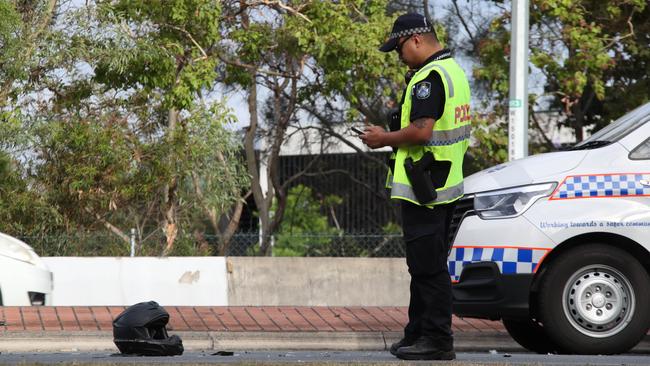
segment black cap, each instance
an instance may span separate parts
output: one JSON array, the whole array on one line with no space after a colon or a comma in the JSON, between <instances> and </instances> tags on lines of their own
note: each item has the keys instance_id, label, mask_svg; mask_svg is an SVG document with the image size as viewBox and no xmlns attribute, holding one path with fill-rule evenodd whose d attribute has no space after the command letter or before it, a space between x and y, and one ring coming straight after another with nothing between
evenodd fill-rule
<instances>
[{"instance_id":1,"label":"black cap","mask_svg":"<svg viewBox=\"0 0 650 366\"><path fill-rule=\"evenodd\" d=\"M379 48L380 51L385 52L393 51L397 46L399 38L405 36L418 33L428 33L433 31L431 25L424 16L416 13L408 13L398 17L394 22L393 27L389 36L385 43Z\"/></svg>"}]
</instances>

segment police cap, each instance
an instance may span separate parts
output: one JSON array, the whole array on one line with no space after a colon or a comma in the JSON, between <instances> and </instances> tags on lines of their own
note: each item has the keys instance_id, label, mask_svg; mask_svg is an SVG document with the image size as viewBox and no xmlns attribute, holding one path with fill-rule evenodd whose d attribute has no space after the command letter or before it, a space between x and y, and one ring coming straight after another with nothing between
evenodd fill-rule
<instances>
[{"instance_id":1,"label":"police cap","mask_svg":"<svg viewBox=\"0 0 650 366\"><path fill-rule=\"evenodd\" d=\"M424 16L416 13L408 13L398 17L394 23L391 32L386 42L378 49L383 52L388 52L392 51L396 48L400 37L408 36L413 34L426 33L432 32L431 24L428 22Z\"/></svg>"}]
</instances>

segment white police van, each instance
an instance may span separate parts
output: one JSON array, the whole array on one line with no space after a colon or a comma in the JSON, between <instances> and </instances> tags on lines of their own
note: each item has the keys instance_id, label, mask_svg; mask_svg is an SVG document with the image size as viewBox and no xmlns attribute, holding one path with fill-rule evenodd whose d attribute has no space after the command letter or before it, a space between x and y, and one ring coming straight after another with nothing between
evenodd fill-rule
<instances>
[{"instance_id":1,"label":"white police van","mask_svg":"<svg viewBox=\"0 0 650 366\"><path fill-rule=\"evenodd\" d=\"M53 275L42 260L29 245L11 236L0 233L0 306L27 306L52 305Z\"/></svg>"},{"instance_id":2,"label":"white police van","mask_svg":"<svg viewBox=\"0 0 650 366\"><path fill-rule=\"evenodd\" d=\"M569 150L532 156L499 165L467 177L465 181L465 196L458 202L450 234L453 245L449 258L449 270L453 280L454 313L460 316L502 320L509 334L526 349L542 353L551 352L590 354L609 354L625 352L636 345L647 334L650 323L650 102L632 111Z\"/></svg>"}]
</instances>

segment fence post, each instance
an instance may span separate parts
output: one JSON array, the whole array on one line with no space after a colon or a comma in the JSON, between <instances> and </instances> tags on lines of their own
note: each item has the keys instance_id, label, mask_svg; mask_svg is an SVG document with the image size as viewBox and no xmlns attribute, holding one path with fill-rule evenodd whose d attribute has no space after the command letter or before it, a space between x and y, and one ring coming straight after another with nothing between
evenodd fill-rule
<instances>
[{"instance_id":1,"label":"fence post","mask_svg":"<svg viewBox=\"0 0 650 366\"><path fill-rule=\"evenodd\" d=\"M136 230L135 228L131 228L130 242L131 248L130 253L130 257L134 257L135 255L135 239Z\"/></svg>"}]
</instances>

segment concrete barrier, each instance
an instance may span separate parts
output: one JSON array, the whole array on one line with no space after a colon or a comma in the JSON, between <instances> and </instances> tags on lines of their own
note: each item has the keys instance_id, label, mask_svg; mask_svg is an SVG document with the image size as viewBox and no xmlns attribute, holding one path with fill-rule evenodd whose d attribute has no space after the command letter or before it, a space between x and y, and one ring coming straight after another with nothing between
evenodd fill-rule
<instances>
[{"instance_id":1,"label":"concrete barrier","mask_svg":"<svg viewBox=\"0 0 650 366\"><path fill-rule=\"evenodd\" d=\"M54 284L52 305L61 306L84 305L88 306L117 305L126 306L143 301L155 300L162 305L197 306L207 305L278 306L284 305L317 306L404 306L408 304L409 279L404 258L240 257L171 257L165 258L147 257L46 257L42 258L53 273Z\"/></svg>"},{"instance_id":2,"label":"concrete barrier","mask_svg":"<svg viewBox=\"0 0 650 366\"><path fill-rule=\"evenodd\" d=\"M226 262L229 305L264 305L268 306L291 305L320 306L402 306L408 305L409 279L404 258L339 258L317 257L227 257Z\"/></svg>"},{"instance_id":3,"label":"concrete barrier","mask_svg":"<svg viewBox=\"0 0 650 366\"><path fill-rule=\"evenodd\" d=\"M153 300L163 305L195 306L206 305L228 305L224 257L86 257L46 257L42 259L53 273L53 284L52 305L57 306L82 305L92 306L99 305L131 305L138 302Z\"/></svg>"}]
</instances>

